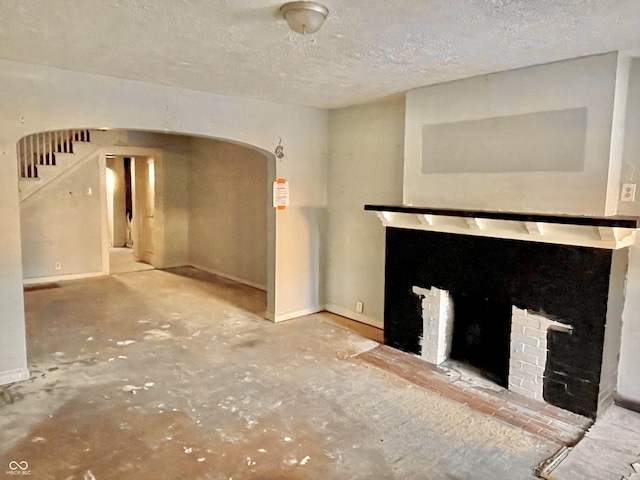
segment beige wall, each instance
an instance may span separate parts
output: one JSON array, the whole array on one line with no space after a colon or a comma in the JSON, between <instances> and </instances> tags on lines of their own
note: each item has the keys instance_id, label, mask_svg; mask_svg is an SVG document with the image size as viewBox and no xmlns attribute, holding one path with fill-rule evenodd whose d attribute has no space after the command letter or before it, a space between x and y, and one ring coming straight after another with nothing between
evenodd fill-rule
<instances>
[{"instance_id":1,"label":"beige wall","mask_svg":"<svg viewBox=\"0 0 640 480\"><path fill-rule=\"evenodd\" d=\"M640 376L637 369L640 364L640 234L631 248L624 309L623 313L622 338L618 376L618 391L620 396L640 404ZM635 58L631 64L626 129L623 158L622 183L636 183L640 177L640 59ZM640 189L636 193L636 201L621 203L619 212L624 215L640 216Z\"/></svg>"},{"instance_id":2,"label":"beige wall","mask_svg":"<svg viewBox=\"0 0 640 480\"><path fill-rule=\"evenodd\" d=\"M164 242L163 260L162 264L164 268L186 265L188 256L189 192L188 188L189 168L189 155L185 153L164 150L162 155L161 186L158 197L159 213L162 217Z\"/></svg>"},{"instance_id":3,"label":"beige wall","mask_svg":"<svg viewBox=\"0 0 640 480\"><path fill-rule=\"evenodd\" d=\"M640 58L633 58L630 63L629 85L628 92L628 100L626 108L626 115L625 132L622 157L623 161L621 176L621 183L637 183L640 179ZM636 216L640 216L640 188L636 193L635 202L619 202L618 214L623 215Z\"/></svg>"},{"instance_id":4,"label":"beige wall","mask_svg":"<svg viewBox=\"0 0 640 480\"><path fill-rule=\"evenodd\" d=\"M101 191L98 156L96 155L51 182L21 203L22 257L24 279L34 279L42 277L91 273L99 274L102 270ZM56 262L60 263L60 270L56 269Z\"/></svg>"},{"instance_id":5,"label":"beige wall","mask_svg":"<svg viewBox=\"0 0 640 480\"><path fill-rule=\"evenodd\" d=\"M624 97L625 70L620 68L616 52L488 75L417 89L407 93L404 193L404 202L410 205L430 207L587 215L615 214L617 204L620 158L611 152L611 137L620 138L619 117L622 113L615 94ZM457 173L431 173L423 169L423 129L425 125L442 127L444 133L452 132L443 126L459 125L458 132L464 132L482 143L483 137L481 127L471 121L504 118L528 113L528 121L507 121L502 124L506 134L499 137L501 143L491 142L495 152L484 157L478 153L475 161L483 164L484 171L461 171ZM569 120L550 131L547 116L536 118L536 113L586 108L586 135L574 142L583 147L583 164L572 171L554 171L564 160L555 160L556 150L546 151L545 142L528 144L529 138L544 137L558 133L559 144L572 133L580 136L580 125L575 125ZM505 151L517 158L502 158L500 162L510 164L516 169L489 169ZM459 146L461 140L453 135L449 148ZM609 186L610 172L614 182ZM617 91L616 82L623 84ZM522 165L527 160L533 165Z\"/></svg>"},{"instance_id":6,"label":"beige wall","mask_svg":"<svg viewBox=\"0 0 640 480\"><path fill-rule=\"evenodd\" d=\"M0 217L3 223L0 232L0 385L30 378L27 366L21 257L19 197L16 178L18 174L17 167L17 157L15 143L0 143Z\"/></svg>"},{"instance_id":7,"label":"beige wall","mask_svg":"<svg viewBox=\"0 0 640 480\"><path fill-rule=\"evenodd\" d=\"M329 123L328 219L325 240L324 284L326 305L328 310L380 327L383 323L385 234L383 226L374 213L363 211L364 204L400 204L402 200L403 151L404 141L404 96L392 100L330 111ZM360 300L365 305L362 315L356 311L356 304Z\"/></svg>"},{"instance_id":8,"label":"beige wall","mask_svg":"<svg viewBox=\"0 0 640 480\"><path fill-rule=\"evenodd\" d=\"M190 203L188 264L266 290L267 276L267 214L272 211L268 204L269 198L267 158L255 150L231 143L201 139L193 139L193 153L189 181Z\"/></svg>"}]
</instances>

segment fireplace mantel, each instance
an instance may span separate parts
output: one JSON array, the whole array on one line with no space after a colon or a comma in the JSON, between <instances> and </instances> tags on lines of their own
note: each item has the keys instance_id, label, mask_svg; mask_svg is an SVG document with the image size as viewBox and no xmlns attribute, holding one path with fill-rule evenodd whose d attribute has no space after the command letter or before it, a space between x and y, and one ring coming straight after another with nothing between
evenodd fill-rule
<instances>
[{"instance_id":1,"label":"fireplace mantel","mask_svg":"<svg viewBox=\"0 0 640 480\"><path fill-rule=\"evenodd\" d=\"M618 217L596 217L538 214L492 211L482 211L443 209L410 206L376 205L365 205L363 209L376 212L385 227L390 227L477 236L600 248L615 250L633 245L636 233L640 228L640 218Z\"/></svg>"}]
</instances>

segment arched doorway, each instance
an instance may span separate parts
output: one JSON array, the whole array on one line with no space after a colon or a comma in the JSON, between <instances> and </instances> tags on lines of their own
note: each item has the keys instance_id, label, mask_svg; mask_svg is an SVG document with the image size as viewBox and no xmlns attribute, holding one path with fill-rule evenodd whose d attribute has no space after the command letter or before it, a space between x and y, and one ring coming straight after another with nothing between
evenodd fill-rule
<instances>
[{"instance_id":1,"label":"arched doorway","mask_svg":"<svg viewBox=\"0 0 640 480\"><path fill-rule=\"evenodd\" d=\"M268 300L274 298L275 213L271 205L270 186L274 179L273 157L258 149L237 143L216 139L142 131L106 130L91 131L91 142L77 142L74 148L80 158L66 167L59 152L55 168L61 171L46 186L42 180L37 192L21 202L21 214L23 264L27 266L25 283L38 283L103 275L110 273L110 247L113 243L115 218L130 215L129 237L135 259L158 268L168 268L189 265L266 291ZM126 157L132 177L130 196L133 210L115 213L112 181L115 170L107 168L117 159L123 164ZM47 140L59 135L47 132L42 134ZM60 198L68 201L59 208L54 207ZM44 157L38 149L38 162L44 162ZM269 318L270 303L265 314Z\"/></svg>"},{"instance_id":2,"label":"arched doorway","mask_svg":"<svg viewBox=\"0 0 640 480\"><path fill-rule=\"evenodd\" d=\"M291 183L292 202L286 211L269 216L268 273L268 318L279 321L319 311L322 307L320 284L321 231L326 207L326 185L328 112L317 109L272 103L103 76L7 61L1 61L0 74L4 95L0 95L0 207L4 226L0 233L0 330L0 384L27 378L24 308L22 293L22 273L16 142L32 132L51 131L82 125L98 128L106 126L225 139L257 148L269 156L269 178L284 177ZM286 155L277 161L272 153L281 144Z\"/></svg>"}]
</instances>

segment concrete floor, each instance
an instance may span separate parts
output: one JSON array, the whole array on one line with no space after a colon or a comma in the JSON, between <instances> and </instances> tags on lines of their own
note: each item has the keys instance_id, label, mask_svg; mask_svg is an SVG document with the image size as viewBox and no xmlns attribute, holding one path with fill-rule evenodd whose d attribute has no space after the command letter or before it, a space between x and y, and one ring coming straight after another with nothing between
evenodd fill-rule
<instances>
[{"instance_id":1,"label":"concrete floor","mask_svg":"<svg viewBox=\"0 0 640 480\"><path fill-rule=\"evenodd\" d=\"M568 450L565 456L559 458L559 463L553 464L542 472L542 477L551 480L640 480L640 414L614 405L609 408L604 414L589 430L584 438L573 448Z\"/></svg>"},{"instance_id":2,"label":"concrete floor","mask_svg":"<svg viewBox=\"0 0 640 480\"><path fill-rule=\"evenodd\" d=\"M534 479L533 468L560 448L558 444L534 436L411 383L354 357L378 344L325 321L330 314L317 314L275 325L261 318L266 306L265 293L188 268L165 271L154 270L65 283L25 293L31 379L1 390L0 402L0 472L11 462L27 462L32 479L242 479L253 480L352 479L507 480Z\"/></svg>"},{"instance_id":3,"label":"concrete floor","mask_svg":"<svg viewBox=\"0 0 640 480\"><path fill-rule=\"evenodd\" d=\"M113 247L109 249L110 265L110 272L111 274L135 272L140 271L153 269L154 267L148 264L136 261L131 248L123 247Z\"/></svg>"}]
</instances>

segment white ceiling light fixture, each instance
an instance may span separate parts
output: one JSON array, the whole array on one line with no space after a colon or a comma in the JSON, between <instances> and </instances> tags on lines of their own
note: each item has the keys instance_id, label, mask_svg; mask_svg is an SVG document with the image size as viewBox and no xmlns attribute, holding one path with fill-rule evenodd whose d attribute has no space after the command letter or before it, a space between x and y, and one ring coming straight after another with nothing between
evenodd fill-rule
<instances>
[{"instance_id":1,"label":"white ceiling light fixture","mask_svg":"<svg viewBox=\"0 0 640 480\"><path fill-rule=\"evenodd\" d=\"M325 19L327 18L329 11L325 6L315 2L309 1L297 1L284 4L280 9L280 13L287 22L288 26L294 31L301 34L312 34L317 32L322 26Z\"/></svg>"}]
</instances>

